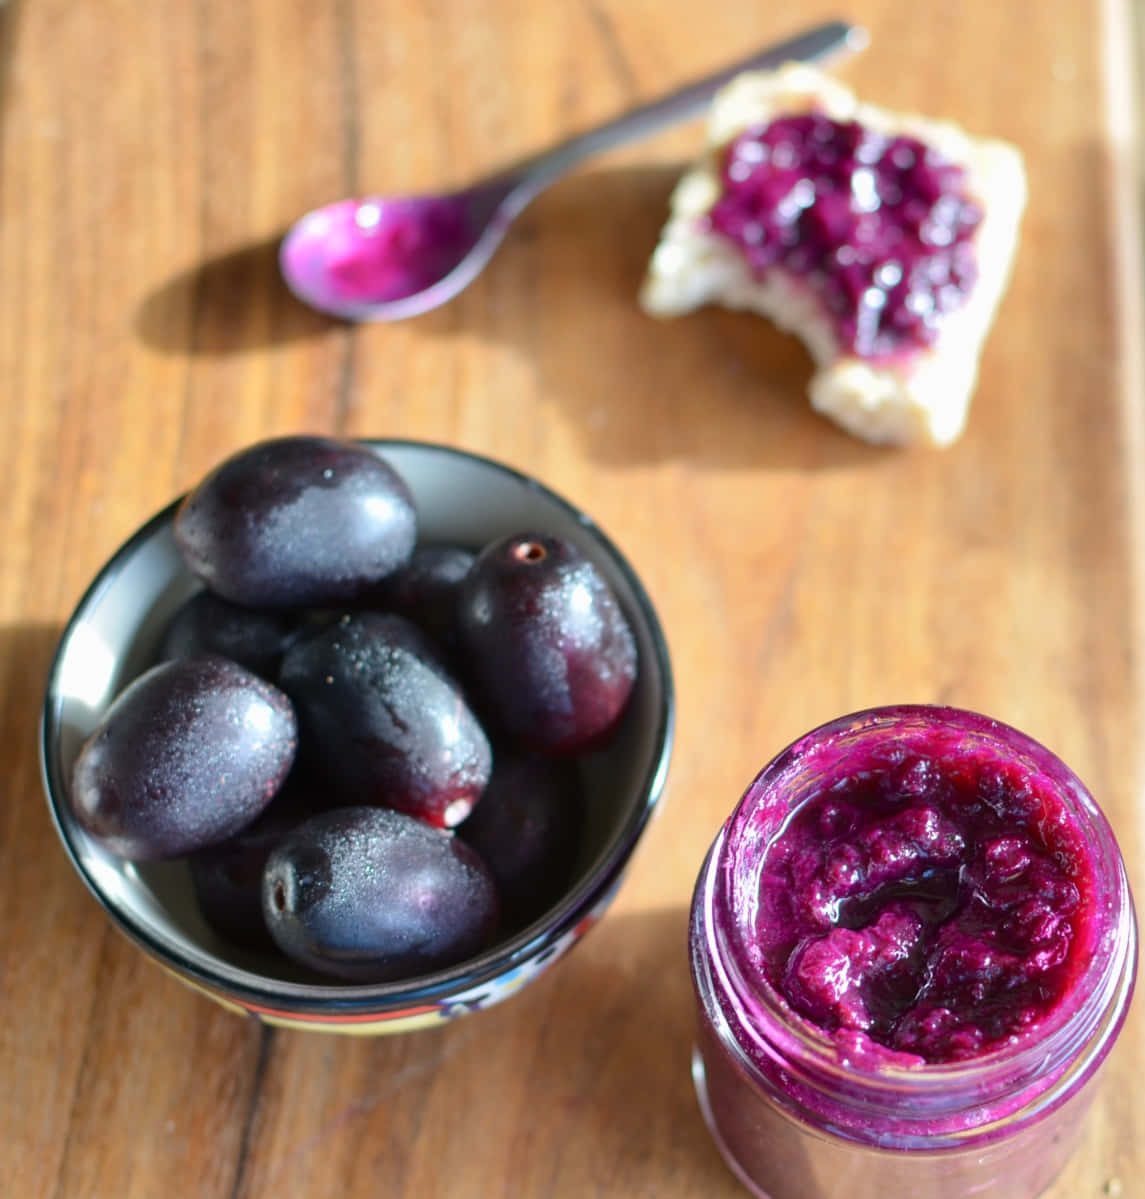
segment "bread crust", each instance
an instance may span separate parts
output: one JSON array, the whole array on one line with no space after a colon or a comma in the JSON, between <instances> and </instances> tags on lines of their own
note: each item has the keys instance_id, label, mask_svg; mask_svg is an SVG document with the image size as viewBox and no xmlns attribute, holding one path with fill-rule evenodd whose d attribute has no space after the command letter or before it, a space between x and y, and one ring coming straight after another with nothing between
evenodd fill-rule
<instances>
[{"instance_id":1,"label":"bread crust","mask_svg":"<svg viewBox=\"0 0 1145 1199\"><path fill-rule=\"evenodd\" d=\"M792 63L776 71L741 74L717 95L710 110L705 153L682 177L673 192L670 215L654 252L640 294L641 307L653 317L674 317L709 303L756 312L803 339L817 367L808 390L813 408L861 439L877 444L949 446L964 431L982 349L1011 272L1028 188L1022 158L1016 146L994 139L975 138L953 123L893 112L859 101L847 87L812 67ZM820 301L801 277L776 266L757 279L735 245L703 228L703 218L721 194L719 152L746 128L814 109L835 120L856 121L876 133L914 137L964 169L968 193L980 205L984 215L972 237L979 275L964 304L944 316L935 344L886 358L868 359L843 351Z\"/></svg>"}]
</instances>

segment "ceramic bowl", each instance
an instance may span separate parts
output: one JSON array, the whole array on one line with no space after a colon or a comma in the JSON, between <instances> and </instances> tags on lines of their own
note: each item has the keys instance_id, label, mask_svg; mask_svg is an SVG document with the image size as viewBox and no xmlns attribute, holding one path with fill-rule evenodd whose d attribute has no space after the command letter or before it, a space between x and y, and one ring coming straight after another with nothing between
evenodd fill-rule
<instances>
[{"instance_id":1,"label":"ceramic bowl","mask_svg":"<svg viewBox=\"0 0 1145 1199\"><path fill-rule=\"evenodd\" d=\"M614 589L637 637L640 666L636 688L619 732L607 747L582 762L588 807L586 829L572 883L539 920L453 968L401 982L370 985L316 984L284 960L231 946L209 929L197 910L187 867L181 862L138 864L113 856L88 836L73 817L66 797L77 752L119 690L151 663L170 615L200 586L182 563L172 535L177 501L144 524L100 570L64 629L50 674L42 717L42 770L48 801L63 846L82 879L118 927L161 966L223 1004L271 1023L348 1032L391 1032L431 1024L505 1000L552 964L592 926L615 896L628 862L661 797L670 758L674 720L673 684L667 646L653 606L630 564L589 516L536 480L490 460L437 444L376 440L363 443L384 457L406 480L415 498L421 538L478 547L495 537L530 529L571 538L597 565Z\"/></svg>"}]
</instances>

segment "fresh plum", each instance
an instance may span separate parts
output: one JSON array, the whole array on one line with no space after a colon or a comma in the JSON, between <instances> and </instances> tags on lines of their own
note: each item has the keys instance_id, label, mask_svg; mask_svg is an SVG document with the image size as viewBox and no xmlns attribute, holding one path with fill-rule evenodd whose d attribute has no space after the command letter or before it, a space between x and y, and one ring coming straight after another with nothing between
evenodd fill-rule
<instances>
[{"instance_id":1,"label":"fresh plum","mask_svg":"<svg viewBox=\"0 0 1145 1199\"><path fill-rule=\"evenodd\" d=\"M485 788L492 765L489 741L456 683L444 670L434 648L414 625L393 613L360 612L349 614L290 648L283 660L279 683L296 705L302 736L312 763L336 789L346 805L377 805L397 809L440 827L452 827L467 816Z\"/></svg>"},{"instance_id":2,"label":"fresh plum","mask_svg":"<svg viewBox=\"0 0 1145 1199\"><path fill-rule=\"evenodd\" d=\"M225 839L255 819L270 802L289 772L297 746L297 723L290 701L280 690L233 662L217 655L171 661L151 668L117 696L78 755L72 778L71 801L79 824L114 853L140 861L179 856Z\"/></svg>"},{"instance_id":3,"label":"fresh plum","mask_svg":"<svg viewBox=\"0 0 1145 1199\"><path fill-rule=\"evenodd\" d=\"M321 972L349 981L378 982L409 978L444 968L477 954L489 943L497 923L498 907L494 881L477 853L450 833L429 826L405 814L382 808L352 807L321 814L298 825L283 838L268 859L263 881L263 912L272 938L289 958Z\"/></svg>"},{"instance_id":4,"label":"fresh plum","mask_svg":"<svg viewBox=\"0 0 1145 1199\"><path fill-rule=\"evenodd\" d=\"M428 545L416 548L410 560L381 583L375 598L377 606L397 613L416 624L446 649L452 648L456 641L458 603L462 584L475 558L471 551L458 546Z\"/></svg>"},{"instance_id":5,"label":"fresh plum","mask_svg":"<svg viewBox=\"0 0 1145 1199\"><path fill-rule=\"evenodd\" d=\"M165 630L158 656L161 661L216 653L229 658L264 678L272 679L276 676L282 655L297 631L299 621L279 610L252 609L229 603L206 589L195 594L177 610Z\"/></svg>"},{"instance_id":6,"label":"fresh plum","mask_svg":"<svg viewBox=\"0 0 1145 1199\"><path fill-rule=\"evenodd\" d=\"M491 778L479 804L457 833L479 853L488 866L498 886L505 916L514 924L523 925L541 915L558 899L569 883L578 851L583 819L583 797L578 767L574 762L501 751L498 746Z\"/></svg>"},{"instance_id":7,"label":"fresh plum","mask_svg":"<svg viewBox=\"0 0 1145 1199\"><path fill-rule=\"evenodd\" d=\"M209 473L184 501L175 516L175 539L188 566L211 590L231 602L254 607L338 606L368 593L381 579L408 561L416 541L416 515L410 491L398 473L369 449L354 443L312 436L295 436L263 441L230 457Z\"/></svg>"},{"instance_id":8,"label":"fresh plum","mask_svg":"<svg viewBox=\"0 0 1145 1199\"><path fill-rule=\"evenodd\" d=\"M271 852L293 827L323 809L324 804L297 765L271 803L254 821L224 841L192 853L187 859L192 885L200 911L207 923L224 939L250 948L273 949L274 945L265 924L262 907L262 882L265 866Z\"/></svg>"},{"instance_id":9,"label":"fresh plum","mask_svg":"<svg viewBox=\"0 0 1145 1199\"><path fill-rule=\"evenodd\" d=\"M572 543L554 535L528 532L495 540L480 552L463 585L458 617L462 656L482 706L501 728L534 750L568 755L592 748L611 735L629 699L637 673L637 650L634 636L610 586L593 563Z\"/></svg>"}]
</instances>

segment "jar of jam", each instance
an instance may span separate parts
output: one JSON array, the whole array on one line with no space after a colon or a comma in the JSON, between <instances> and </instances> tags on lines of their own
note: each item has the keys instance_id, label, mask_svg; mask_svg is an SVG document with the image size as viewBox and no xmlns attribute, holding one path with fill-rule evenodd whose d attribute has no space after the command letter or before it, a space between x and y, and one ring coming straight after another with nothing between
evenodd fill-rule
<instances>
[{"instance_id":1,"label":"jar of jam","mask_svg":"<svg viewBox=\"0 0 1145 1199\"><path fill-rule=\"evenodd\" d=\"M1120 1031L1133 988L1136 965L1136 921L1123 862L1109 824L1079 779L1047 749L1011 727L976 714L944 707L900 706L866 711L825 724L783 751L757 777L719 834L700 873L691 914L690 955L700 1017L693 1069L701 1108L722 1154L750 1190L765 1199L957 1199L975 1194L1034 1199L1064 1166L1093 1093L1094 1076Z\"/></svg>"}]
</instances>

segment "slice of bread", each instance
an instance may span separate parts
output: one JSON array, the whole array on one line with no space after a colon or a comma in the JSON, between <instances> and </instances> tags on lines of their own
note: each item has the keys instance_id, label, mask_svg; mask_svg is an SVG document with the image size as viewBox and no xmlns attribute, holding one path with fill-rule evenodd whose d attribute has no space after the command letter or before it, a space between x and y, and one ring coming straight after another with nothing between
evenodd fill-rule
<instances>
[{"instance_id":1,"label":"slice of bread","mask_svg":"<svg viewBox=\"0 0 1145 1199\"><path fill-rule=\"evenodd\" d=\"M854 435L872 443L949 445L962 434L976 381L980 354L1011 271L1027 189L1021 154L1006 142L973 138L954 124L890 112L858 101L849 89L812 67L792 64L775 71L741 75L715 97L710 111L706 152L679 182L672 196L670 216L654 254L639 299L645 311L660 318L680 315L710 302L755 311L803 339L817 366L809 387L812 406ZM893 357L865 359L843 349L820 299L799 276L775 266L756 278L734 243L704 228L704 216L721 195L720 151L745 129L811 109L838 121L856 121L874 133L913 137L965 171L967 193L980 205L984 215L972 237L979 275L964 303L944 316L933 345L899 351Z\"/></svg>"}]
</instances>

